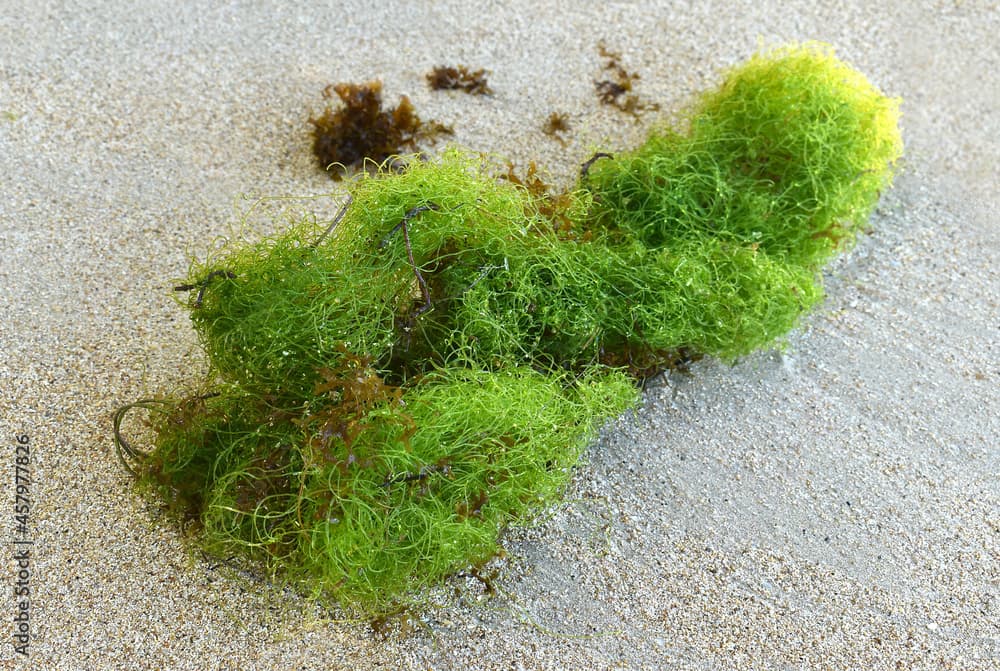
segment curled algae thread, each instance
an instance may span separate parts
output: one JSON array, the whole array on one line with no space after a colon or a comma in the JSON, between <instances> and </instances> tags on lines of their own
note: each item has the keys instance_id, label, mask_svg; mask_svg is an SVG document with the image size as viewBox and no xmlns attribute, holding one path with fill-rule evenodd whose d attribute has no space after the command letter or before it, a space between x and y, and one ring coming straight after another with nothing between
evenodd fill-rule
<instances>
[{"instance_id":1,"label":"curled algae thread","mask_svg":"<svg viewBox=\"0 0 1000 671\"><path fill-rule=\"evenodd\" d=\"M731 361L778 339L823 297L819 271L834 254L850 245L865 224L902 151L896 102L886 98L823 45L805 44L763 52L729 71L720 87L698 97L686 112L683 132L661 125L632 152L596 153L582 165L575 188L552 194L531 164L525 176L491 174L483 157L453 147L432 161L389 159L377 173L360 173L347 183L348 200L325 228L308 218L256 243L234 243L189 270L187 307L210 364L210 376L186 398L147 399L123 407L114 418L117 451L145 490L161 498L176 517L195 524L200 545L213 554L251 558L300 591L370 614L401 612L427 588L494 557L500 531L509 524L524 524L561 493L582 451L603 423L637 403L637 381L708 355ZM122 417L134 408L146 409L156 437L151 451L138 451L122 435Z\"/></svg>"}]
</instances>

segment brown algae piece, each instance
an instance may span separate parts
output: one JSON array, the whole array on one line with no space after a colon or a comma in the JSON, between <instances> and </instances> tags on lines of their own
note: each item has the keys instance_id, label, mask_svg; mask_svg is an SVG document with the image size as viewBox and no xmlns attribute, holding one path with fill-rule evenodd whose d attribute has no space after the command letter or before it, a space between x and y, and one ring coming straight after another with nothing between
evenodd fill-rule
<instances>
[{"instance_id":1,"label":"brown algae piece","mask_svg":"<svg viewBox=\"0 0 1000 671\"><path fill-rule=\"evenodd\" d=\"M417 151L418 142L435 139L442 134L453 134L452 128L436 122L423 122L415 112L412 104L407 96L402 96L398 105L390 109L383 109L381 81L376 80L361 84L344 83L328 86L323 93L326 98L338 97L342 105L335 109L329 106L320 116L310 119L314 136L313 151L324 170L334 164L342 168L330 172L332 179L339 180L346 169L361 167L367 159L381 165L390 156Z\"/></svg>"},{"instance_id":2,"label":"brown algae piece","mask_svg":"<svg viewBox=\"0 0 1000 671\"><path fill-rule=\"evenodd\" d=\"M564 146L566 145L566 139L559 134L567 132L571 129L568 119L568 115L557 112L552 112L543 127L543 132L547 135L557 140Z\"/></svg>"},{"instance_id":3,"label":"brown algae piece","mask_svg":"<svg viewBox=\"0 0 1000 671\"><path fill-rule=\"evenodd\" d=\"M425 76L432 90L460 90L473 95L489 95L493 93L487 82L486 71L482 69L471 71L463 64L456 67L444 66L438 66Z\"/></svg>"},{"instance_id":4,"label":"brown algae piece","mask_svg":"<svg viewBox=\"0 0 1000 671\"><path fill-rule=\"evenodd\" d=\"M599 99L604 104L613 106L637 118L641 112L659 110L659 104L643 102L637 94L633 92L633 83L640 78L638 74L626 70L620 63L621 55L617 52L610 51L603 42L598 44L598 50L601 56L607 59L604 69L612 74L613 78L594 82Z\"/></svg>"},{"instance_id":5,"label":"brown algae piece","mask_svg":"<svg viewBox=\"0 0 1000 671\"><path fill-rule=\"evenodd\" d=\"M567 191L558 192L548 183L542 179L536 163L531 160L523 177L518 176L515 165L511 162L507 163L507 172L498 177L526 190L532 198L532 205L542 217L551 222L553 232L562 240L582 238L589 240L590 236L579 231L581 227L574 224L573 211L576 201L572 193Z\"/></svg>"}]
</instances>

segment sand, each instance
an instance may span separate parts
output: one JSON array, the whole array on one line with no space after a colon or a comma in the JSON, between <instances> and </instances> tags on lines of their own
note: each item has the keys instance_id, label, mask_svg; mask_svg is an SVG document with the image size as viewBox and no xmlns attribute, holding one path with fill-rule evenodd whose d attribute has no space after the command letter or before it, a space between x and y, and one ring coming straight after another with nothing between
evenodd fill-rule
<instances>
[{"instance_id":1,"label":"sand","mask_svg":"<svg viewBox=\"0 0 1000 671\"><path fill-rule=\"evenodd\" d=\"M841 2L839 9L818 9L815 2L577 3L333 3L45 3L0 1L0 275L4 297L0 322L0 430L5 526L0 662L3 669L990 669L1000 668L1000 232L995 216L1000 178L1000 13L995 2ZM565 184L595 149L614 151L637 143L656 115L634 120L597 103L592 80L601 76L600 40L641 76L637 92L669 110L764 44L806 39L826 41L890 95L903 97L906 162L857 247L827 270L827 301L789 337L786 350L762 352L732 366L709 361L650 386L639 409L607 427L579 466L566 499L530 527L507 533L492 599L473 581L455 580L434 593L426 610L380 637L365 623L317 612L293 594L269 592L266 583L187 552L176 530L159 522L156 507L136 496L113 451L109 417L120 404L182 384L204 367L193 333L169 289L190 262L236 228L257 197L335 193L336 186L312 164L307 118L322 108L327 83L381 78L390 101L409 94L420 115L454 125L456 143L524 163L532 159ZM459 63L491 71L492 98L430 92L422 77L434 65ZM26 535L12 531L18 436L30 445L31 504ZM245 222L251 230L275 230L284 211L307 209L329 217L330 197L271 200ZM29 655L16 653L18 560L29 547ZM565 148L539 131L554 110L568 114L573 126Z\"/></svg>"}]
</instances>

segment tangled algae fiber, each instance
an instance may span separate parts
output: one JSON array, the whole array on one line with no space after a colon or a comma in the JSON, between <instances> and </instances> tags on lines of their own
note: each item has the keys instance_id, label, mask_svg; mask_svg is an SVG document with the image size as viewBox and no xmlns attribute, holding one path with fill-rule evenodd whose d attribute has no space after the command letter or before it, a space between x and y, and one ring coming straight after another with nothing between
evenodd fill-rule
<instances>
[{"instance_id":1,"label":"tangled algae fiber","mask_svg":"<svg viewBox=\"0 0 1000 671\"><path fill-rule=\"evenodd\" d=\"M183 397L141 400L120 410L115 419L116 442L127 466L213 554L246 556L302 590L372 615L406 605L425 587L492 557L502 528L523 522L558 495L585 445L601 424L636 403L637 379L693 356L739 357L782 336L820 299L819 270L864 225L901 152L896 106L823 46L808 44L764 52L730 71L721 86L690 105L683 129L659 127L633 152L593 162L553 214L552 200L491 174L481 157L453 148L431 162L412 161L404 171L359 175L348 184L349 198L338 219L328 228L305 221L255 244L236 244L190 269L187 307L210 364L211 376ZM138 451L121 436L122 417L135 408L147 409L156 440L150 451Z\"/></svg>"}]
</instances>

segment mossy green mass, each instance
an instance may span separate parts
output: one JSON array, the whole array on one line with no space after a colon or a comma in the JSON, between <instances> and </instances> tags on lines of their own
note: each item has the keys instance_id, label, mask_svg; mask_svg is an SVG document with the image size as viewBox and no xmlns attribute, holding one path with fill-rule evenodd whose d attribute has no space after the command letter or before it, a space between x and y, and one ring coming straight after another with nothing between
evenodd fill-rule
<instances>
[{"instance_id":1,"label":"mossy green mass","mask_svg":"<svg viewBox=\"0 0 1000 671\"><path fill-rule=\"evenodd\" d=\"M351 201L333 229L305 221L270 239L232 247L191 268L189 311L210 363L211 377L187 396L139 403L151 409L157 442L148 454L120 443L143 488L160 496L178 517L192 521L200 544L217 554L248 556L303 590L373 614L409 603L421 589L495 555L501 529L525 521L560 494L576 461L599 427L637 402L636 379L699 355L733 359L780 339L821 299L820 268L850 244L865 224L901 153L897 106L821 45L807 44L766 51L728 72L720 88L700 96L688 109L681 127L659 127L633 152L594 161L553 215L552 202L495 176L480 156L453 148L431 162L412 161L404 171L359 176L348 184Z\"/></svg>"}]
</instances>

